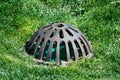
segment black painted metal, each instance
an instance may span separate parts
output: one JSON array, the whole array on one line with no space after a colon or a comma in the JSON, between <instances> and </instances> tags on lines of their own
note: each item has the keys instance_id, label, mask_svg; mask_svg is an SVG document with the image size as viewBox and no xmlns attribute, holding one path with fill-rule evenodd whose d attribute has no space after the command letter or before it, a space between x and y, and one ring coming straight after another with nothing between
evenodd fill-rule
<instances>
[{"instance_id":1,"label":"black painted metal","mask_svg":"<svg viewBox=\"0 0 120 80\"><path fill-rule=\"evenodd\" d=\"M35 33L34 34L31 39L26 42L25 48L26 52L30 55L34 55L36 59L43 61L53 62L60 63L61 60L66 61L68 62L72 60L76 61L81 58L92 57L93 55L92 48L91 50L91 45L89 41L87 39L83 34L83 33L74 27L73 26L62 23L54 23L49 25L48 25L44 27L41 29L40 29Z\"/></svg>"}]
</instances>

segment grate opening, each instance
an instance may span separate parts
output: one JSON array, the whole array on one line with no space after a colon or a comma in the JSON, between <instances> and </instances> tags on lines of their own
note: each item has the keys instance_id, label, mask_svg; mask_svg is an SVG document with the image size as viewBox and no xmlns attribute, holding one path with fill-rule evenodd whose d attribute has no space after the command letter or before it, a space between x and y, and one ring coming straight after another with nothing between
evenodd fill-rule
<instances>
[{"instance_id":1,"label":"grate opening","mask_svg":"<svg viewBox=\"0 0 120 80\"><path fill-rule=\"evenodd\" d=\"M39 59L40 51L41 45L43 44L44 40L44 39L43 37L39 45L40 46L38 46L34 56L35 56L36 59Z\"/></svg>"},{"instance_id":2,"label":"grate opening","mask_svg":"<svg viewBox=\"0 0 120 80\"><path fill-rule=\"evenodd\" d=\"M58 27L64 27L64 25L62 24L58 24Z\"/></svg>"},{"instance_id":3,"label":"grate opening","mask_svg":"<svg viewBox=\"0 0 120 80\"><path fill-rule=\"evenodd\" d=\"M64 38L64 35L62 30L59 31L59 36L60 38Z\"/></svg>"},{"instance_id":4,"label":"grate opening","mask_svg":"<svg viewBox=\"0 0 120 80\"><path fill-rule=\"evenodd\" d=\"M60 44L60 61L63 60L63 61L67 61L67 57L66 52L65 42L63 40Z\"/></svg>"},{"instance_id":5,"label":"grate opening","mask_svg":"<svg viewBox=\"0 0 120 80\"><path fill-rule=\"evenodd\" d=\"M30 42L33 42L35 38L38 34L38 32L36 32L31 39Z\"/></svg>"},{"instance_id":6,"label":"grate opening","mask_svg":"<svg viewBox=\"0 0 120 80\"><path fill-rule=\"evenodd\" d=\"M76 32L77 34L78 32L78 31L70 27L67 27L70 29Z\"/></svg>"},{"instance_id":7,"label":"grate opening","mask_svg":"<svg viewBox=\"0 0 120 80\"><path fill-rule=\"evenodd\" d=\"M29 46L30 46L29 49L30 50L33 45L33 44L36 39L37 34L38 36L38 32L36 32L31 39L30 39L28 44L26 45ZM31 51L29 51L29 52L30 52Z\"/></svg>"},{"instance_id":8,"label":"grate opening","mask_svg":"<svg viewBox=\"0 0 120 80\"><path fill-rule=\"evenodd\" d=\"M36 44L33 44L28 53L31 55L35 54L34 53L35 48Z\"/></svg>"},{"instance_id":9,"label":"grate opening","mask_svg":"<svg viewBox=\"0 0 120 80\"><path fill-rule=\"evenodd\" d=\"M53 44L52 53L51 62L56 62L56 51L57 43L56 40Z\"/></svg>"},{"instance_id":10,"label":"grate opening","mask_svg":"<svg viewBox=\"0 0 120 80\"><path fill-rule=\"evenodd\" d=\"M72 44L69 40L68 45L70 53L70 59L76 60L75 59L73 48Z\"/></svg>"},{"instance_id":11,"label":"grate opening","mask_svg":"<svg viewBox=\"0 0 120 80\"><path fill-rule=\"evenodd\" d=\"M86 38L81 35L82 39L83 38L87 45L90 51L91 51L90 47L90 43L85 39Z\"/></svg>"},{"instance_id":12,"label":"grate opening","mask_svg":"<svg viewBox=\"0 0 120 80\"><path fill-rule=\"evenodd\" d=\"M70 36L74 36L73 35L67 28L66 31Z\"/></svg>"},{"instance_id":13,"label":"grate opening","mask_svg":"<svg viewBox=\"0 0 120 80\"><path fill-rule=\"evenodd\" d=\"M38 46L36 51L34 55L34 56L37 60L39 58L40 46Z\"/></svg>"},{"instance_id":14,"label":"grate opening","mask_svg":"<svg viewBox=\"0 0 120 80\"><path fill-rule=\"evenodd\" d=\"M45 30L44 30L43 34L47 33L47 32L53 28L54 27L51 27L49 28Z\"/></svg>"},{"instance_id":15,"label":"grate opening","mask_svg":"<svg viewBox=\"0 0 120 80\"><path fill-rule=\"evenodd\" d=\"M44 40L44 38L42 38L42 40L39 45L40 46L43 44Z\"/></svg>"},{"instance_id":16,"label":"grate opening","mask_svg":"<svg viewBox=\"0 0 120 80\"><path fill-rule=\"evenodd\" d=\"M50 42L49 39L45 46L44 53L43 51L43 56L42 60L46 61L46 56L48 53L48 47L50 46Z\"/></svg>"},{"instance_id":17,"label":"grate opening","mask_svg":"<svg viewBox=\"0 0 120 80\"><path fill-rule=\"evenodd\" d=\"M85 51L85 54L88 55L87 49L85 45L85 44L82 39L79 38L81 43L82 44Z\"/></svg>"},{"instance_id":18,"label":"grate opening","mask_svg":"<svg viewBox=\"0 0 120 80\"><path fill-rule=\"evenodd\" d=\"M49 36L52 37L56 34L57 30L58 29L54 29L51 35Z\"/></svg>"},{"instance_id":19,"label":"grate opening","mask_svg":"<svg viewBox=\"0 0 120 80\"><path fill-rule=\"evenodd\" d=\"M82 55L82 53L79 45L77 41L78 40L74 40L74 42L78 51L79 55L80 58Z\"/></svg>"},{"instance_id":20,"label":"grate opening","mask_svg":"<svg viewBox=\"0 0 120 80\"><path fill-rule=\"evenodd\" d=\"M40 37L40 35L39 35L35 42L39 42L38 41Z\"/></svg>"}]
</instances>

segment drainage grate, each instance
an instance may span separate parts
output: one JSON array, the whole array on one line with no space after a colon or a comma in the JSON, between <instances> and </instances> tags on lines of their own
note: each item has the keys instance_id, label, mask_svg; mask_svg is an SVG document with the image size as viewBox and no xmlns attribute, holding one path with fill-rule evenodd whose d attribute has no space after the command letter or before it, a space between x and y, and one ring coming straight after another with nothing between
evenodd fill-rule
<instances>
[{"instance_id":1,"label":"drainage grate","mask_svg":"<svg viewBox=\"0 0 120 80\"><path fill-rule=\"evenodd\" d=\"M26 52L30 55L34 55L35 58L40 61L45 62L51 62L60 64L62 60L63 61L66 62L70 62L71 60L76 61L81 58L92 57L93 55L90 42L89 42L83 34L79 30L72 26L62 23L54 23L49 25L48 25L44 27L41 29L40 29L35 33L34 34L31 39L26 42L25 48Z\"/></svg>"}]
</instances>

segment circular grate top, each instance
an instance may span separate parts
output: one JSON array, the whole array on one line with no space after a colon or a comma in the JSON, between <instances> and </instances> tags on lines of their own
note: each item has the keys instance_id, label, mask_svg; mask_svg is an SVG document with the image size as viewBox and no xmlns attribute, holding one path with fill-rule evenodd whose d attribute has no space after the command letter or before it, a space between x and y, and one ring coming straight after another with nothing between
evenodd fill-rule
<instances>
[{"instance_id":1,"label":"circular grate top","mask_svg":"<svg viewBox=\"0 0 120 80\"><path fill-rule=\"evenodd\" d=\"M34 55L36 59L43 61L49 62L53 62L60 63L62 61L66 61L68 62L72 60L76 61L81 58L90 57L94 56L93 55L90 42L86 39L86 37L82 34L83 33L74 27L73 26L62 23L54 23L49 25L48 25L44 27L41 29L40 29L36 32L34 34L31 39L26 42L25 48L26 52L30 55Z\"/></svg>"}]
</instances>

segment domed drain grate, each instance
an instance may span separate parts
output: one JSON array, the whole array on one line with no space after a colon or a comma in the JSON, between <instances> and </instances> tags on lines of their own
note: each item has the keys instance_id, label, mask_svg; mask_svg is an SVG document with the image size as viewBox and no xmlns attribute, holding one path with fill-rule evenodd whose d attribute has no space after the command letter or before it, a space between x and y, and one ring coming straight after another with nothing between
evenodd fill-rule
<instances>
[{"instance_id":1,"label":"domed drain grate","mask_svg":"<svg viewBox=\"0 0 120 80\"><path fill-rule=\"evenodd\" d=\"M36 59L41 61L50 62L61 63L59 62L64 61L68 62L72 60L76 61L81 58L90 57L94 56L93 55L90 42L89 42L83 34L77 29L76 28L66 24L62 23L53 23L55 24L51 24L46 26L39 30L35 33L34 34L30 40L26 42L25 48L26 52L30 55L34 55Z\"/></svg>"}]
</instances>

